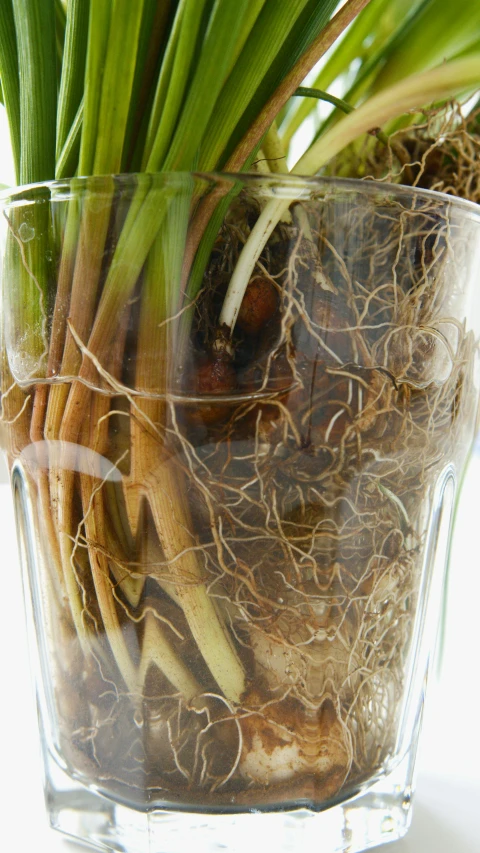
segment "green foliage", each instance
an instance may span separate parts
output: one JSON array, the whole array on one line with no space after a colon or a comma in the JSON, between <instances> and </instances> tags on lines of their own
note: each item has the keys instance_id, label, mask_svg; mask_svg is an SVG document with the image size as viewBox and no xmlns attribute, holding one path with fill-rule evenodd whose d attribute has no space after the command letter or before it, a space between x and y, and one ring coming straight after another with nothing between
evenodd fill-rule
<instances>
[{"instance_id":1,"label":"green foliage","mask_svg":"<svg viewBox=\"0 0 480 853\"><path fill-rule=\"evenodd\" d=\"M222 165L227 156L221 157L230 141L229 150L243 135L246 124L251 122L258 111L259 101L266 103L266 86L271 94L278 82L278 59L285 56L284 51L285 45L294 48L295 32L305 45L304 32L298 32L299 22L303 13L311 4L305 0L278 0L274 4L267 2L220 96L215 114L202 143L199 161L199 167L203 170L210 170ZM232 140L235 130L242 118L244 119L240 130ZM317 32L311 31L311 41ZM254 110L251 109L252 101L255 106ZM288 65L284 71L290 70Z\"/></svg>"},{"instance_id":2,"label":"green foliage","mask_svg":"<svg viewBox=\"0 0 480 853\"><path fill-rule=\"evenodd\" d=\"M471 0L424 0L391 45L383 67L376 77L372 86L372 92L396 83L403 78L407 69L409 74L436 66L465 52L480 40L480 4Z\"/></svg>"},{"instance_id":3,"label":"green foliage","mask_svg":"<svg viewBox=\"0 0 480 853\"><path fill-rule=\"evenodd\" d=\"M64 49L66 33L66 12L63 0L55 0L55 36L57 60L58 60L57 65L58 70L60 73L63 60Z\"/></svg>"},{"instance_id":4,"label":"green foliage","mask_svg":"<svg viewBox=\"0 0 480 853\"><path fill-rule=\"evenodd\" d=\"M102 73L101 95L97 122L93 171L96 174L118 173L121 168L129 111L130 99L132 94L142 17L145 5L144 0L137 0L136 4L128 0L116 0L113 6L104 65Z\"/></svg>"},{"instance_id":5,"label":"green foliage","mask_svg":"<svg viewBox=\"0 0 480 853\"><path fill-rule=\"evenodd\" d=\"M336 94L341 93L344 100L355 107L377 92L411 75L440 65L443 61L478 52L480 41L480 4L474 0L461 0L454 4L446 0L371 0L325 63L312 86L324 90L335 84ZM282 137L285 145L289 144L294 134L306 119L317 110L311 101L300 105L292 104L282 126ZM316 138L341 117L341 111L335 110L323 124L319 123Z\"/></svg>"},{"instance_id":6,"label":"green foliage","mask_svg":"<svg viewBox=\"0 0 480 853\"><path fill-rule=\"evenodd\" d=\"M8 113L16 173L19 178L20 171L20 97L17 42L13 12L12 0L3 0L0 4L0 75L2 95L2 101L5 105Z\"/></svg>"},{"instance_id":7,"label":"green foliage","mask_svg":"<svg viewBox=\"0 0 480 853\"><path fill-rule=\"evenodd\" d=\"M95 154L95 145L98 134L98 126L101 95L101 83L110 25L112 0L95 0L90 7L89 25L85 75L83 121L78 168L78 175L88 175L93 173Z\"/></svg>"},{"instance_id":8,"label":"green foliage","mask_svg":"<svg viewBox=\"0 0 480 853\"><path fill-rule=\"evenodd\" d=\"M54 0L13 0L13 8L17 38L18 54L18 69L20 88L20 158L19 179L22 184L44 181L53 177L55 172L56 123L57 103L56 46L55 5Z\"/></svg>"},{"instance_id":9,"label":"green foliage","mask_svg":"<svg viewBox=\"0 0 480 853\"><path fill-rule=\"evenodd\" d=\"M122 171L221 170L267 104L331 19L339 0L178 0L67 0L3 0L0 7L0 78L9 120L18 178L21 183L74 175L107 174ZM446 59L473 54L480 44L480 6L476 0L396 0L347 0L355 19L311 79L310 88L322 91L336 108L317 133L324 132L340 117L346 103L354 108L375 93L415 72L439 65ZM280 98L277 111L284 119L279 133L287 150L296 131L317 111L318 99L294 97L286 107ZM253 152L252 147L242 155L245 162ZM339 96L343 106L335 106L334 98Z\"/></svg>"},{"instance_id":10,"label":"green foliage","mask_svg":"<svg viewBox=\"0 0 480 853\"><path fill-rule=\"evenodd\" d=\"M380 55L387 41L423 0L372 0L360 13L321 68L311 86L316 89L327 90L336 81L340 82L345 78L353 63L357 63L356 77L360 77L365 66L373 56ZM288 145L294 134L315 108L311 102L306 101L301 104L293 103L287 113L282 130L283 143Z\"/></svg>"},{"instance_id":11,"label":"green foliage","mask_svg":"<svg viewBox=\"0 0 480 853\"><path fill-rule=\"evenodd\" d=\"M58 100L57 133L56 140L56 156L58 160L74 122L83 97L87 46L89 12L90 0L71 0L69 7L69 13L66 25L64 52L64 61L61 67L61 79Z\"/></svg>"}]
</instances>

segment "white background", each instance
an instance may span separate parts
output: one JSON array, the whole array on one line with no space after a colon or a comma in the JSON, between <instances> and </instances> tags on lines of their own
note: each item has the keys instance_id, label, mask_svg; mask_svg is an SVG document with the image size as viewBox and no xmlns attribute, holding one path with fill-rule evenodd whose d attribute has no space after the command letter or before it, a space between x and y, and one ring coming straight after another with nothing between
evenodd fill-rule
<instances>
[{"instance_id":1,"label":"white background","mask_svg":"<svg viewBox=\"0 0 480 853\"><path fill-rule=\"evenodd\" d=\"M469 469L454 536L445 654L439 681L432 680L420 755L417 793L412 827L406 839L388 846L389 853L480 853L480 717L479 713L480 647L480 514L479 510L480 456L478 451ZM0 486L0 850L15 853L73 853L74 847L48 828L44 813L33 694L30 684L22 608L20 574L16 552L13 515L7 485ZM0 183L13 184L13 171L3 110L0 110Z\"/></svg>"}]
</instances>

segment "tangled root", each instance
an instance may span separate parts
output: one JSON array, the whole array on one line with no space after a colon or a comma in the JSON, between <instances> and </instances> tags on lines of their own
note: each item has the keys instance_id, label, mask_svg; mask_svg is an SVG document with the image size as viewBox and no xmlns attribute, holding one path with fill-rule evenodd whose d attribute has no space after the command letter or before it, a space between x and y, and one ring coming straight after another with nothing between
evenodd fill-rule
<instances>
[{"instance_id":1,"label":"tangled root","mask_svg":"<svg viewBox=\"0 0 480 853\"><path fill-rule=\"evenodd\" d=\"M393 133L389 138L388 146L377 140L373 142L370 136L360 147L352 145L347 156L335 160L328 174L371 179L404 184L442 192L477 203L480 201L480 111L475 111L465 117L460 103L454 102L441 110L432 110L425 114L425 120L406 130L402 129Z\"/></svg>"}]
</instances>

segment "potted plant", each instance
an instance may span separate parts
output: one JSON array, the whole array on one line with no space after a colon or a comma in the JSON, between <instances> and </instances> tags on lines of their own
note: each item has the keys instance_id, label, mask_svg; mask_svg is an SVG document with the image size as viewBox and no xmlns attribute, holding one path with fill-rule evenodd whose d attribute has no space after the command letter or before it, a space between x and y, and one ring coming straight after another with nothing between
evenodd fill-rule
<instances>
[{"instance_id":1,"label":"potted plant","mask_svg":"<svg viewBox=\"0 0 480 853\"><path fill-rule=\"evenodd\" d=\"M475 94L480 80L480 12L473 1L454 11L444 2L337 0L137 0L6 0L0 11L0 72L20 188L3 196L2 414L38 647L38 689L51 824L105 850L173 850L178 829L229 834L252 810L269 812L288 829L293 814L341 815L334 849L359 849L405 832L425 672L441 590L442 568L456 488L475 433L477 391L474 367L479 320L469 312L479 240L478 181L471 154L478 142ZM347 842L346 827L353 813L363 816L362 828ZM299 134L312 130L295 165L288 168ZM425 48L425 21L438 28ZM430 191L446 188L465 202ZM342 99L327 91L343 82Z\"/></svg>"}]
</instances>

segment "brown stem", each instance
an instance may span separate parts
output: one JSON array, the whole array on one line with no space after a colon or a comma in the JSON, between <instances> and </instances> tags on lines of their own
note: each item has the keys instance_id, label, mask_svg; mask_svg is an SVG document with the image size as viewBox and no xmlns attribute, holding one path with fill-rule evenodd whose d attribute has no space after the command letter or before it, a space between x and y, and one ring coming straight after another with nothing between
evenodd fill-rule
<instances>
[{"instance_id":1,"label":"brown stem","mask_svg":"<svg viewBox=\"0 0 480 853\"><path fill-rule=\"evenodd\" d=\"M232 172L238 172L242 167L251 151L259 144L280 111L303 81L308 73L336 41L345 29L371 0L348 0L345 4L312 43L288 74L270 98L257 118L253 123L230 157L225 166L223 171Z\"/></svg>"},{"instance_id":2,"label":"brown stem","mask_svg":"<svg viewBox=\"0 0 480 853\"><path fill-rule=\"evenodd\" d=\"M82 340L87 340L94 321L96 304L108 227L111 213L112 187L109 181L105 188L104 204L99 205L99 193L92 189L92 196L87 194L83 211L70 299L69 321ZM65 383L51 388L45 424L45 438L57 439L70 390L70 384ZM80 369L82 357L69 330L62 330L65 342L61 366L61 374L66 377L75 376ZM54 343L55 348L58 352L58 343Z\"/></svg>"}]
</instances>

